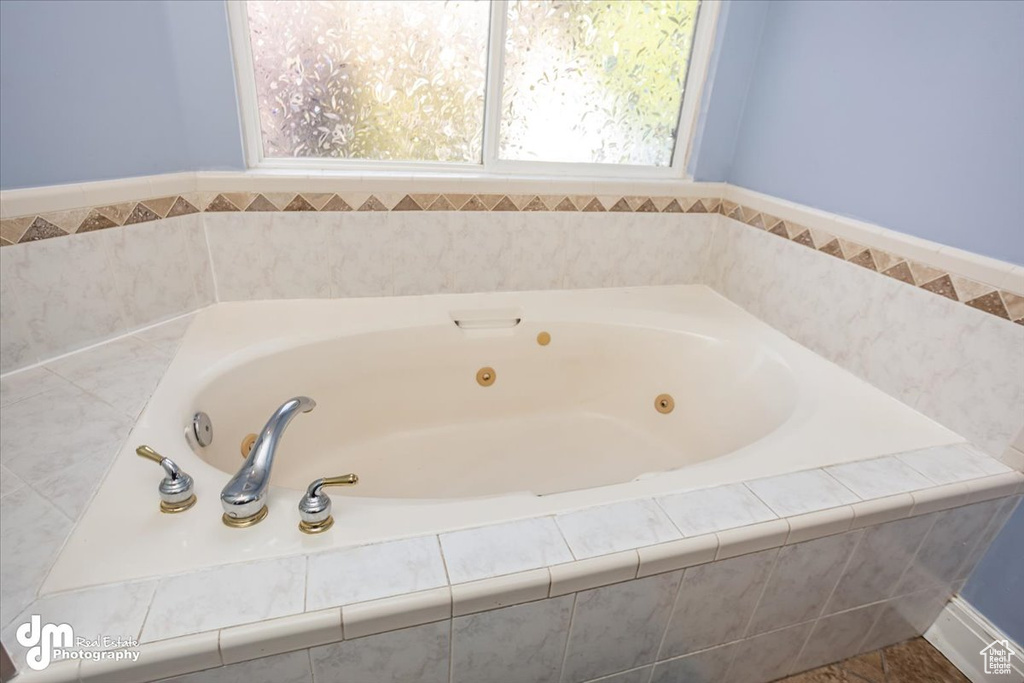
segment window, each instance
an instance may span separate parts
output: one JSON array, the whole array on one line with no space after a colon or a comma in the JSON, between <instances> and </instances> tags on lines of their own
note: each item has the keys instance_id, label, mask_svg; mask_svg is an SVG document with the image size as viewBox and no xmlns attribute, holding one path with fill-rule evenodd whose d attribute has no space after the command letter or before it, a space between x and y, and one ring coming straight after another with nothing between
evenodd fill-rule
<instances>
[{"instance_id":1,"label":"window","mask_svg":"<svg viewBox=\"0 0 1024 683\"><path fill-rule=\"evenodd\" d=\"M707 62L712 20L698 16L699 0L385 0L303 1L252 0L229 3L250 164L263 167L411 169L679 177L696 109L697 89ZM715 5L706 2L702 15Z\"/></svg>"}]
</instances>

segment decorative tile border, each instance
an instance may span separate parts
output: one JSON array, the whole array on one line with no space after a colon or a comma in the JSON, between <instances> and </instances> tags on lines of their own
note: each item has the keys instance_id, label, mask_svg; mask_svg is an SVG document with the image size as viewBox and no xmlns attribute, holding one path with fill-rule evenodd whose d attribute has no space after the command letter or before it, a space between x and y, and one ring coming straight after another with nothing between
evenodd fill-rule
<instances>
[{"instance_id":1,"label":"decorative tile border","mask_svg":"<svg viewBox=\"0 0 1024 683\"><path fill-rule=\"evenodd\" d=\"M805 227L721 198L655 196L494 194L309 193L196 192L90 208L74 209L0 220L0 247L204 212L275 212L462 211L526 212L543 211L566 212L719 213L758 229L974 308L1024 326L1024 294L999 289L932 266L841 238L819 229Z\"/></svg>"},{"instance_id":2,"label":"decorative tile border","mask_svg":"<svg viewBox=\"0 0 1024 683\"><path fill-rule=\"evenodd\" d=\"M780 237L941 296L967 305L995 316L1024 325L1024 296L1003 290L875 248L871 248L818 229L810 228L763 213L739 204L724 200L719 204L719 212L728 217Z\"/></svg>"}]
</instances>

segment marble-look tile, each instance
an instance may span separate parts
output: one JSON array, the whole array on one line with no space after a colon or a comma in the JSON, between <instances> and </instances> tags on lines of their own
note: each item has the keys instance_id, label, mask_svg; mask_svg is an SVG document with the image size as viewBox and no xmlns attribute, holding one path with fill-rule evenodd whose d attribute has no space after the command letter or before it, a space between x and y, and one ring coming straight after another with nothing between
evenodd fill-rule
<instances>
[{"instance_id":1,"label":"marble-look tile","mask_svg":"<svg viewBox=\"0 0 1024 683\"><path fill-rule=\"evenodd\" d=\"M128 336L70 355L47 364L46 368L102 400L130 418L135 418L139 415L163 376L171 358L171 354L132 336Z\"/></svg>"},{"instance_id":2,"label":"marble-look tile","mask_svg":"<svg viewBox=\"0 0 1024 683\"><path fill-rule=\"evenodd\" d=\"M331 272L329 256L328 227L323 215L312 212L273 212L269 227L265 231L260 255L264 276L267 280L268 296L275 299L294 299L325 298L331 295Z\"/></svg>"},{"instance_id":3,"label":"marble-look tile","mask_svg":"<svg viewBox=\"0 0 1024 683\"><path fill-rule=\"evenodd\" d=\"M586 683L648 683L650 679L653 666L645 666L594 679Z\"/></svg>"},{"instance_id":4,"label":"marble-look tile","mask_svg":"<svg viewBox=\"0 0 1024 683\"><path fill-rule=\"evenodd\" d=\"M960 578L962 563L975 547L992 518L1001 505L1001 501L994 500L940 512L930 531L923 541L897 587L896 595L940 587Z\"/></svg>"},{"instance_id":5,"label":"marble-look tile","mask_svg":"<svg viewBox=\"0 0 1024 683\"><path fill-rule=\"evenodd\" d=\"M623 281L624 275L620 266L623 262L634 257L633 252L639 241L630 239L631 222L635 219L631 214L619 213L567 214L568 240L566 250L566 264L565 287L575 289L619 286Z\"/></svg>"},{"instance_id":6,"label":"marble-look tile","mask_svg":"<svg viewBox=\"0 0 1024 683\"><path fill-rule=\"evenodd\" d=\"M22 488L25 484L18 476L0 464L0 498L1 498Z\"/></svg>"},{"instance_id":7,"label":"marble-look tile","mask_svg":"<svg viewBox=\"0 0 1024 683\"><path fill-rule=\"evenodd\" d=\"M889 456L875 459L859 461L827 467L825 471L863 499L882 497L927 488L933 485L927 478L895 457Z\"/></svg>"},{"instance_id":8,"label":"marble-look tile","mask_svg":"<svg viewBox=\"0 0 1024 683\"><path fill-rule=\"evenodd\" d=\"M182 276L190 271L189 255L185 235L187 224L175 219L144 223L120 229L101 231L111 262L117 266L113 271L118 295L122 303L126 325L129 329L172 317L195 309L198 305L192 278Z\"/></svg>"},{"instance_id":9,"label":"marble-look tile","mask_svg":"<svg viewBox=\"0 0 1024 683\"><path fill-rule=\"evenodd\" d=\"M814 668L856 655L863 651L861 646L866 637L885 605L878 603L824 617L816 622L794 670L801 671Z\"/></svg>"},{"instance_id":10,"label":"marble-look tile","mask_svg":"<svg viewBox=\"0 0 1024 683\"><path fill-rule=\"evenodd\" d=\"M552 518L546 517L441 534L440 539L450 580L453 584L538 568L574 560L572 555Z\"/></svg>"},{"instance_id":11,"label":"marble-look tile","mask_svg":"<svg viewBox=\"0 0 1024 683\"><path fill-rule=\"evenodd\" d=\"M650 683L720 683L725 680L726 675L737 654L745 656L742 643L735 642L684 656L658 662L655 666Z\"/></svg>"},{"instance_id":12,"label":"marble-look tile","mask_svg":"<svg viewBox=\"0 0 1024 683\"><path fill-rule=\"evenodd\" d=\"M856 529L881 524L886 522L899 520L908 516L914 507L916 494L903 493L874 499L853 504L854 518L852 528Z\"/></svg>"},{"instance_id":13,"label":"marble-look tile","mask_svg":"<svg viewBox=\"0 0 1024 683\"><path fill-rule=\"evenodd\" d=\"M195 315L186 315L161 324L135 331L132 335L156 347L165 353L173 355L176 351L195 317Z\"/></svg>"},{"instance_id":14,"label":"marble-look tile","mask_svg":"<svg viewBox=\"0 0 1024 683\"><path fill-rule=\"evenodd\" d=\"M82 495L87 496L115 455L132 423L127 417L103 402L73 386L69 385L47 391L6 407L0 414L0 462L29 484L46 491L57 485L63 490L74 489L85 490ZM61 505L61 499L53 497L54 504Z\"/></svg>"},{"instance_id":15,"label":"marble-look tile","mask_svg":"<svg viewBox=\"0 0 1024 683\"><path fill-rule=\"evenodd\" d=\"M743 636L779 551L772 549L686 569L669 625L659 655L664 658L692 653L739 639Z\"/></svg>"},{"instance_id":16,"label":"marble-look tile","mask_svg":"<svg viewBox=\"0 0 1024 683\"><path fill-rule=\"evenodd\" d=\"M1010 472L1010 468L964 443L930 448L898 454L898 458L937 484L946 484Z\"/></svg>"},{"instance_id":17,"label":"marble-look tile","mask_svg":"<svg viewBox=\"0 0 1024 683\"><path fill-rule=\"evenodd\" d=\"M141 642L149 642L228 627L303 612L303 593L306 565L306 557L292 557L219 567L165 578L158 586L142 631Z\"/></svg>"},{"instance_id":18,"label":"marble-look tile","mask_svg":"<svg viewBox=\"0 0 1024 683\"><path fill-rule=\"evenodd\" d=\"M775 519L767 521L717 532L718 544L716 559L721 560L780 547L786 543L791 531L788 521L784 519ZM798 534L803 532L798 529Z\"/></svg>"},{"instance_id":19,"label":"marble-look tile","mask_svg":"<svg viewBox=\"0 0 1024 683\"><path fill-rule=\"evenodd\" d=\"M1018 351L1024 344L1024 326L1010 324L991 315L818 252L722 217L709 257L705 283L788 336L991 452L1000 453L1024 424L1024 355Z\"/></svg>"},{"instance_id":20,"label":"marble-look tile","mask_svg":"<svg viewBox=\"0 0 1024 683\"><path fill-rule=\"evenodd\" d=\"M829 598L859 538L859 533L853 532L783 547L779 552L774 568L750 624L747 634L757 634L807 621L818 617Z\"/></svg>"},{"instance_id":21,"label":"marble-look tile","mask_svg":"<svg viewBox=\"0 0 1024 683\"><path fill-rule=\"evenodd\" d=\"M27 623L31 615L39 615L43 623L66 623L72 626L76 637L98 642L96 646L89 644L83 648L93 651L116 649L113 640L119 637L137 639L156 586L155 580L117 584L46 596L36 601L3 630L3 641L11 655L20 660L28 650L15 639L15 631L20 624ZM104 643L104 638L111 639Z\"/></svg>"},{"instance_id":22,"label":"marble-look tile","mask_svg":"<svg viewBox=\"0 0 1024 683\"><path fill-rule=\"evenodd\" d=\"M513 263L515 234L512 226L513 213L460 213L449 216L449 228L452 233L452 255L451 260L454 292L491 292L511 289L511 278Z\"/></svg>"},{"instance_id":23,"label":"marble-look tile","mask_svg":"<svg viewBox=\"0 0 1024 683\"><path fill-rule=\"evenodd\" d=\"M547 567L528 571L494 577L477 581L455 584L451 589L452 615L458 616L500 608L547 598L552 589L552 578ZM555 567L570 567L578 563L567 563Z\"/></svg>"},{"instance_id":24,"label":"marble-look tile","mask_svg":"<svg viewBox=\"0 0 1024 683\"><path fill-rule=\"evenodd\" d=\"M314 648L309 651L315 681L364 681L376 683L449 683L450 622L444 621Z\"/></svg>"},{"instance_id":25,"label":"marble-look tile","mask_svg":"<svg viewBox=\"0 0 1024 683\"><path fill-rule=\"evenodd\" d=\"M561 597L455 618L452 631L452 683L558 683L564 654L575 597L569 595Z\"/></svg>"},{"instance_id":26,"label":"marble-look tile","mask_svg":"<svg viewBox=\"0 0 1024 683\"><path fill-rule=\"evenodd\" d=\"M507 214L512 222L514 235L510 260L511 266L508 281L509 290L540 290L557 289L563 287L566 267L566 255L568 239L567 215L558 213L529 213Z\"/></svg>"},{"instance_id":27,"label":"marble-look tile","mask_svg":"<svg viewBox=\"0 0 1024 683\"><path fill-rule=\"evenodd\" d=\"M636 215L632 232L627 236L637 244L629 251L630 257L622 263L622 284L655 285L688 284L699 282L701 270L704 265L714 232L715 217L708 215Z\"/></svg>"},{"instance_id":28,"label":"marble-look tile","mask_svg":"<svg viewBox=\"0 0 1024 683\"><path fill-rule=\"evenodd\" d=\"M638 553L633 550L607 555L603 555L574 562L555 565L548 569L550 577L550 593L552 597L581 591L630 580L636 578L639 561Z\"/></svg>"},{"instance_id":29,"label":"marble-look tile","mask_svg":"<svg viewBox=\"0 0 1024 683\"><path fill-rule=\"evenodd\" d=\"M843 611L886 599L892 596L900 579L935 520L934 514L900 520L864 529L860 539L825 609L826 614Z\"/></svg>"},{"instance_id":30,"label":"marble-look tile","mask_svg":"<svg viewBox=\"0 0 1024 683\"><path fill-rule=\"evenodd\" d=\"M151 643L142 643L135 667L125 667L123 662L115 660L84 660L79 670L80 683L142 683L194 672L219 668L222 664L218 648L218 632L212 631Z\"/></svg>"},{"instance_id":31,"label":"marble-look tile","mask_svg":"<svg viewBox=\"0 0 1024 683\"><path fill-rule=\"evenodd\" d=\"M389 213L388 222L394 229L392 247L394 263L394 295L421 295L453 292L453 234L450 228L454 221L459 221L462 214L450 212Z\"/></svg>"},{"instance_id":32,"label":"marble-look tile","mask_svg":"<svg viewBox=\"0 0 1024 683\"><path fill-rule=\"evenodd\" d=\"M0 628L4 628L26 607L31 603L64 542L73 527L71 521L52 505L26 486L0 498L0 575L3 579L0 583Z\"/></svg>"},{"instance_id":33,"label":"marble-look tile","mask_svg":"<svg viewBox=\"0 0 1024 683\"><path fill-rule=\"evenodd\" d=\"M555 519L575 557L583 559L679 539L683 537L665 513L653 500L645 499L589 508L556 516Z\"/></svg>"},{"instance_id":34,"label":"marble-look tile","mask_svg":"<svg viewBox=\"0 0 1024 683\"><path fill-rule=\"evenodd\" d=\"M690 537L677 541L641 548L637 551L639 556L639 565L637 576L642 577L688 567L713 561L717 555L719 540L717 534L707 534L700 536Z\"/></svg>"},{"instance_id":35,"label":"marble-look tile","mask_svg":"<svg viewBox=\"0 0 1024 683\"><path fill-rule=\"evenodd\" d=\"M780 678L793 670L801 651L814 623L808 622L745 639L739 646L739 653L734 660L728 675L729 680L751 683L766 683Z\"/></svg>"},{"instance_id":36,"label":"marble-look tile","mask_svg":"<svg viewBox=\"0 0 1024 683\"><path fill-rule=\"evenodd\" d=\"M415 592L342 606L342 620L345 639L353 639L406 628L439 621L449 621L452 616L452 596L450 588L446 587Z\"/></svg>"},{"instance_id":37,"label":"marble-look tile","mask_svg":"<svg viewBox=\"0 0 1024 683\"><path fill-rule=\"evenodd\" d=\"M306 610L316 610L442 587L448 584L444 564L436 537L426 536L391 542L342 549L310 555L306 595Z\"/></svg>"},{"instance_id":38,"label":"marble-look tile","mask_svg":"<svg viewBox=\"0 0 1024 683\"><path fill-rule=\"evenodd\" d=\"M252 300L270 298L270 287L261 260L261 253L272 218L270 213L241 213L216 212L203 214L207 239L218 299L222 301Z\"/></svg>"},{"instance_id":39,"label":"marble-look tile","mask_svg":"<svg viewBox=\"0 0 1024 683\"><path fill-rule=\"evenodd\" d=\"M114 336L126 330L114 277L102 235L91 233L7 247L0 251L0 270L4 271L5 287L17 292L18 313L29 331L33 353L40 358L52 357Z\"/></svg>"},{"instance_id":40,"label":"marble-look tile","mask_svg":"<svg viewBox=\"0 0 1024 683\"><path fill-rule=\"evenodd\" d=\"M882 611L860 647L860 651L867 652L920 635L934 622L953 593L951 586L936 589L921 591L896 598L883 603Z\"/></svg>"},{"instance_id":41,"label":"marble-look tile","mask_svg":"<svg viewBox=\"0 0 1024 683\"><path fill-rule=\"evenodd\" d=\"M44 367L37 367L4 376L0 381L0 406L6 406L55 388L68 386L66 380L52 373Z\"/></svg>"},{"instance_id":42,"label":"marble-look tile","mask_svg":"<svg viewBox=\"0 0 1024 683\"><path fill-rule=\"evenodd\" d=\"M394 255L394 229L390 223L388 214L375 212L333 213L324 215L330 249L332 289L332 297L345 297L389 296L394 293L394 275L393 271Z\"/></svg>"},{"instance_id":43,"label":"marble-look tile","mask_svg":"<svg viewBox=\"0 0 1024 683\"><path fill-rule=\"evenodd\" d=\"M39 355L33 347L32 336L28 322L27 311L23 311L18 292L9 282L6 272L6 261L0 253L0 329L4 330L0 338L0 373L7 373L30 365L39 359Z\"/></svg>"},{"instance_id":44,"label":"marble-look tile","mask_svg":"<svg viewBox=\"0 0 1024 683\"><path fill-rule=\"evenodd\" d=\"M785 517L850 504L860 500L857 495L835 480L822 470L809 470L746 482L746 486L751 490L780 517Z\"/></svg>"},{"instance_id":45,"label":"marble-look tile","mask_svg":"<svg viewBox=\"0 0 1024 683\"><path fill-rule=\"evenodd\" d=\"M851 505L824 509L789 517L786 520L789 526L789 533L786 540L786 544L793 544L842 533L850 530L854 517L854 513Z\"/></svg>"},{"instance_id":46,"label":"marble-look tile","mask_svg":"<svg viewBox=\"0 0 1024 683\"><path fill-rule=\"evenodd\" d=\"M733 484L723 486L660 497L656 500L666 512L676 526L686 536L693 536L775 519L776 515L742 484Z\"/></svg>"},{"instance_id":47,"label":"marble-look tile","mask_svg":"<svg viewBox=\"0 0 1024 683\"><path fill-rule=\"evenodd\" d=\"M205 214L196 214L176 218L185 225L183 229L189 264L188 276L193 284L196 306L201 307L209 305L217 301L217 296L211 259L205 224Z\"/></svg>"},{"instance_id":48,"label":"marble-look tile","mask_svg":"<svg viewBox=\"0 0 1024 683\"><path fill-rule=\"evenodd\" d=\"M163 680L159 683L313 683L310 659L306 649L282 654L251 660Z\"/></svg>"},{"instance_id":49,"label":"marble-look tile","mask_svg":"<svg viewBox=\"0 0 1024 683\"><path fill-rule=\"evenodd\" d=\"M343 637L341 609L335 608L271 619L219 630L219 648L224 665L232 664L341 641Z\"/></svg>"},{"instance_id":50,"label":"marble-look tile","mask_svg":"<svg viewBox=\"0 0 1024 683\"><path fill-rule=\"evenodd\" d=\"M674 572L582 592L577 595L562 678L563 683L575 683L653 663L671 610L682 572Z\"/></svg>"}]
</instances>

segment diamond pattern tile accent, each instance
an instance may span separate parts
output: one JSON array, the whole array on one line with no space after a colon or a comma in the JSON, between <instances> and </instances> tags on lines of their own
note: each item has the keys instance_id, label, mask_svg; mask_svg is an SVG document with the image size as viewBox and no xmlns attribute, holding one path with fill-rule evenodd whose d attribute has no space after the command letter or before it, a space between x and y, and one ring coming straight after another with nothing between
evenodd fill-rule
<instances>
[{"instance_id":1,"label":"diamond pattern tile accent","mask_svg":"<svg viewBox=\"0 0 1024 683\"><path fill-rule=\"evenodd\" d=\"M504 196L493 206L492 211L518 211L518 209L509 197Z\"/></svg>"},{"instance_id":2,"label":"diamond pattern tile accent","mask_svg":"<svg viewBox=\"0 0 1024 683\"><path fill-rule=\"evenodd\" d=\"M373 195L372 195L362 203L358 209L358 211L387 211L387 208L380 199Z\"/></svg>"},{"instance_id":3,"label":"diamond pattern tile accent","mask_svg":"<svg viewBox=\"0 0 1024 683\"><path fill-rule=\"evenodd\" d=\"M245 209L247 212L274 212L279 211L278 207L262 194L258 194Z\"/></svg>"},{"instance_id":4,"label":"diamond pattern tile accent","mask_svg":"<svg viewBox=\"0 0 1024 683\"><path fill-rule=\"evenodd\" d=\"M199 210L184 198L179 196L172 205L166 216L168 218L191 214L200 212Z\"/></svg>"},{"instance_id":5,"label":"diamond pattern tile accent","mask_svg":"<svg viewBox=\"0 0 1024 683\"><path fill-rule=\"evenodd\" d=\"M421 211L422 207L409 195L405 195L392 209L394 211Z\"/></svg>"},{"instance_id":6,"label":"diamond pattern tile accent","mask_svg":"<svg viewBox=\"0 0 1024 683\"><path fill-rule=\"evenodd\" d=\"M920 285L922 289L944 296L954 301L959 301L958 296L953 286L952 281L949 275L945 274L938 278Z\"/></svg>"},{"instance_id":7,"label":"diamond pattern tile accent","mask_svg":"<svg viewBox=\"0 0 1024 683\"><path fill-rule=\"evenodd\" d=\"M166 217L171 208L179 197L173 196L169 197L164 197L145 200L141 203L160 217Z\"/></svg>"},{"instance_id":8,"label":"diamond pattern tile accent","mask_svg":"<svg viewBox=\"0 0 1024 683\"><path fill-rule=\"evenodd\" d=\"M456 209L445 195L439 195L430 205L427 210L432 211L450 211Z\"/></svg>"},{"instance_id":9,"label":"diamond pattern tile accent","mask_svg":"<svg viewBox=\"0 0 1024 683\"><path fill-rule=\"evenodd\" d=\"M301 195L297 195L286 204L283 210L287 212L305 212L316 211L315 207Z\"/></svg>"},{"instance_id":10,"label":"diamond pattern tile accent","mask_svg":"<svg viewBox=\"0 0 1024 683\"><path fill-rule=\"evenodd\" d=\"M56 237L63 236L68 234L64 230L40 217L36 217L18 242L23 243Z\"/></svg>"},{"instance_id":11,"label":"diamond pattern tile accent","mask_svg":"<svg viewBox=\"0 0 1024 683\"><path fill-rule=\"evenodd\" d=\"M134 208L124 222L124 225L128 225L158 220L160 217L140 202Z\"/></svg>"},{"instance_id":12,"label":"diamond pattern tile accent","mask_svg":"<svg viewBox=\"0 0 1024 683\"><path fill-rule=\"evenodd\" d=\"M912 285L916 285L913 274L907 262L903 261L884 271L883 274L893 278Z\"/></svg>"},{"instance_id":13,"label":"diamond pattern tile accent","mask_svg":"<svg viewBox=\"0 0 1024 683\"><path fill-rule=\"evenodd\" d=\"M97 210L92 210L85 219L79 226L77 232L82 233L108 228L117 227L116 223L106 216L102 214Z\"/></svg>"},{"instance_id":14,"label":"diamond pattern tile accent","mask_svg":"<svg viewBox=\"0 0 1024 683\"><path fill-rule=\"evenodd\" d=\"M935 267L844 239L716 197L553 195L453 194L326 192L288 193L224 192L194 192L183 195L159 197L90 208L67 209L35 216L0 219L0 246L15 244L181 216L206 211L301 211L305 212L374 211L515 211L675 213L716 213L821 252L951 300L961 302L986 313L1024 325L1024 293L1007 292Z\"/></svg>"},{"instance_id":15,"label":"diamond pattern tile accent","mask_svg":"<svg viewBox=\"0 0 1024 683\"><path fill-rule=\"evenodd\" d=\"M336 194L332 196L320 210L328 212L351 211L353 210L351 206Z\"/></svg>"},{"instance_id":16,"label":"diamond pattern tile accent","mask_svg":"<svg viewBox=\"0 0 1024 683\"><path fill-rule=\"evenodd\" d=\"M222 194L218 194L210 203L206 208L205 211L210 212L228 212L239 211L239 207L230 201Z\"/></svg>"},{"instance_id":17,"label":"diamond pattern tile accent","mask_svg":"<svg viewBox=\"0 0 1024 683\"><path fill-rule=\"evenodd\" d=\"M1010 318L999 292L993 291L980 297L966 301L967 305L997 316L1009 320Z\"/></svg>"},{"instance_id":18,"label":"diamond pattern tile accent","mask_svg":"<svg viewBox=\"0 0 1024 683\"><path fill-rule=\"evenodd\" d=\"M461 207L460 211L487 211L488 209L487 205L482 201L480 197L474 195Z\"/></svg>"}]
</instances>

